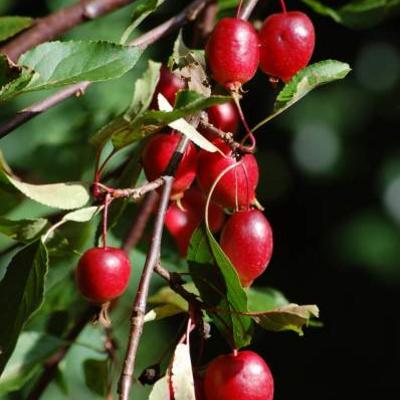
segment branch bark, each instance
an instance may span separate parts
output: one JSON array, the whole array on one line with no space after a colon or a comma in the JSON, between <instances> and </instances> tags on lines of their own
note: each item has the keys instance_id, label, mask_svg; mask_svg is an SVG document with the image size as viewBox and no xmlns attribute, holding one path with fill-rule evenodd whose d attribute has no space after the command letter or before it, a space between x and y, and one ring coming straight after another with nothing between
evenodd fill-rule
<instances>
[{"instance_id":1,"label":"branch bark","mask_svg":"<svg viewBox=\"0 0 400 400\"><path fill-rule=\"evenodd\" d=\"M87 81L72 85L60 90L53 95L26 108L18 112L17 114L6 121L0 127L0 139L7 135L19 126L27 122L36 116L48 110L74 95L79 96L92 84ZM210 0L194 0L191 4L184 9L177 15L169 19L160 25L151 30L128 43L129 46L138 46L145 48L165 36L172 31L177 29L186 23L196 18L197 15Z\"/></svg>"},{"instance_id":2,"label":"branch bark","mask_svg":"<svg viewBox=\"0 0 400 400\"><path fill-rule=\"evenodd\" d=\"M4 46L0 48L0 52L6 54L9 58L15 62L18 60L19 56L31 48L39 44L53 39L68 31L74 27L82 23L99 17L114 11L131 3L136 0L82 0L69 7L64 8L38 20L34 26L23 32Z\"/></svg>"},{"instance_id":3,"label":"branch bark","mask_svg":"<svg viewBox=\"0 0 400 400\"><path fill-rule=\"evenodd\" d=\"M252 12L256 6L259 0L248 0L243 6L239 14L239 18L247 20L250 16Z\"/></svg>"},{"instance_id":4,"label":"branch bark","mask_svg":"<svg viewBox=\"0 0 400 400\"><path fill-rule=\"evenodd\" d=\"M164 221L164 219L168 204L175 173L181 159L189 143L189 139L183 136L169 163L163 176L165 182L163 188L160 200L159 207L154 225L152 239L137 291L132 309L131 322L131 326L127 350L124 361L123 370L121 374L118 391L120 400L129 400L129 396L131 388L137 352L143 329L147 300L152 273L159 260Z\"/></svg>"},{"instance_id":5,"label":"branch bark","mask_svg":"<svg viewBox=\"0 0 400 400\"><path fill-rule=\"evenodd\" d=\"M138 210L135 218L135 222L127 234L122 247L125 252L129 253L132 248L136 247L136 246L143 234L147 223L155 206L158 199L158 194L154 191L147 194L143 201Z\"/></svg>"}]
</instances>

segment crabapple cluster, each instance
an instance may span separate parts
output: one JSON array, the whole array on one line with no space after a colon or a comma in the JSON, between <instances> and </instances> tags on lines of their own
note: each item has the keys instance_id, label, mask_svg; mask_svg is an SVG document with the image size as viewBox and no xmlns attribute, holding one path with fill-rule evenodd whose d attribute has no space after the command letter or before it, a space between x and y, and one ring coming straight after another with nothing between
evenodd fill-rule
<instances>
[{"instance_id":1,"label":"crabapple cluster","mask_svg":"<svg viewBox=\"0 0 400 400\"><path fill-rule=\"evenodd\" d=\"M290 80L298 71L306 66L310 60L314 49L315 41L315 34L313 24L306 14L295 11L289 12L285 11L273 14L266 18L261 29L258 34L249 22L236 18L224 18L219 21L211 35L206 48L206 55L209 67L213 77L218 83L231 90L237 90L243 84L253 78L259 65L261 70L273 78L278 78L286 82Z\"/></svg>"},{"instance_id":2,"label":"crabapple cluster","mask_svg":"<svg viewBox=\"0 0 400 400\"><path fill-rule=\"evenodd\" d=\"M165 218L165 226L174 239L181 255L186 255L191 236L203 219L205 212L206 197L213 190L208 215L209 226L211 231L216 234L222 229L221 239L220 243L237 272L243 286L248 286L266 269L272 254L272 230L264 215L253 207L256 202L256 189L259 177L259 171L257 161L253 154L239 154L221 139L209 132L204 132L220 151L212 153L204 150L198 150L190 143L176 172L171 194L172 202L167 211ZM147 180L153 180L162 175L178 144L180 135L172 132L154 134L148 141L142 153L142 163ZM218 129L237 128L239 119L235 106L231 103L221 104L207 110L209 119ZM252 253L250 258L243 256L243 248L250 248L255 241L259 244L258 250ZM173 93L173 89L177 91L182 86L170 83L172 87L158 87L159 93ZM224 210L233 210L225 224ZM165 81L164 74L165 69L161 69L161 79ZM169 81L175 82L174 78Z\"/></svg>"}]
</instances>

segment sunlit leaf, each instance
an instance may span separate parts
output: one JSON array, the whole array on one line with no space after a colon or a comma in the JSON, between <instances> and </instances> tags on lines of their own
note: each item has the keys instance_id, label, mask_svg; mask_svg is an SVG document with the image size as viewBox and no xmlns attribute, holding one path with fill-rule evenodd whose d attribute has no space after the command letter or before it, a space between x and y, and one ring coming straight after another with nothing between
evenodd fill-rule
<instances>
[{"instance_id":1,"label":"sunlit leaf","mask_svg":"<svg viewBox=\"0 0 400 400\"><path fill-rule=\"evenodd\" d=\"M175 350L172 367L172 377L171 377L174 394L174 400L196 400L194 386L193 374L189 346L186 344L178 344Z\"/></svg>"},{"instance_id":2,"label":"sunlit leaf","mask_svg":"<svg viewBox=\"0 0 400 400\"><path fill-rule=\"evenodd\" d=\"M342 79L349 73L351 69L349 65L345 63L333 60L327 60L312 64L301 70L289 81L280 92L277 97L272 114L263 120L254 127L253 131L257 129L293 105L314 89L327 83Z\"/></svg>"},{"instance_id":3,"label":"sunlit leaf","mask_svg":"<svg viewBox=\"0 0 400 400\"><path fill-rule=\"evenodd\" d=\"M274 331L286 331L288 330L293 331L301 335L303 334L303 327L307 325L312 317L318 318L319 314L319 308L315 305L306 305L300 306L296 304L289 304L269 311L257 313L257 314L252 313L253 320L262 327L267 330Z\"/></svg>"},{"instance_id":4,"label":"sunlit leaf","mask_svg":"<svg viewBox=\"0 0 400 400\"><path fill-rule=\"evenodd\" d=\"M8 189L21 192L27 197L33 200L50 207L68 210L83 207L89 200L90 196L86 187L79 183L72 183L74 182L38 185L22 182L14 176L6 172L3 166L0 170L0 186L2 185Z\"/></svg>"}]
</instances>

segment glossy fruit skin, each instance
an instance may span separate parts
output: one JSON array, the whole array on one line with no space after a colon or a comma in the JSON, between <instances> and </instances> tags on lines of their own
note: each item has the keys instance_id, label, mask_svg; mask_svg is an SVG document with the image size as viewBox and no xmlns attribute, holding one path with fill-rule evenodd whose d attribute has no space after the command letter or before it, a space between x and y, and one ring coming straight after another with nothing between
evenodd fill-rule
<instances>
[{"instance_id":1,"label":"glossy fruit skin","mask_svg":"<svg viewBox=\"0 0 400 400\"><path fill-rule=\"evenodd\" d=\"M308 64L312 56L315 44L315 33L313 24L307 15L301 12L293 11L292 12L272 14L265 21L259 33L261 47L260 48L260 68L267 74L281 79L286 82L290 80L293 75Z\"/></svg>"},{"instance_id":2,"label":"glossy fruit skin","mask_svg":"<svg viewBox=\"0 0 400 400\"><path fill-rule=\"evenodd\" d=\"M150 108L154 109L158 109L157 95L160 93L166 98L171 105L175 104L176 95L178 91L185 88L185 82L177 76L166 67L162 65L160 71L160 76L159 81L156 87Z\"/></svg>"},{"instance_id":3,"label":"glossy fruit skin","mask_svg":"<svg viewBox=\"0 0 400 400\"><path fill-rule=\"evenodd\" d=\"M164 134L160 133L152 136L146 144L142 154L142 162L146 178L150 181L155 180L163 174L181 138L180 134L174 133ZM180 194L189 188L195 178L196 173L197 159L198 153L193 143L189 141L189 145L178 167L172 187L172 195Z\"/></svg>"},{"instance_id":4,"label":"glossy fruit skin","mask_svg":"<svg viewBox=\"0 0 400 400\"><path fill-rule=\"evenodd\" d=\"M232 354L219 356L208 365L205 375L204 383L204 387L207 400L273 400L274 394L274 384L273 377L269 368L265 361L257 354L251 351L242 351L235 355Z\"/></svg>"},{"instance_id":5,"label":"glossy fruit skin","mask_svg":"<svg viewBox=\"0 0 400 400\"><path fill-rule=\"evenodd\" d=\"M131 263L126 253L122 250L118 248L108 247L99 247L87 250L80 259L75 274L77 286L82 295L91 302L99 304L105 303L119 297L126 289L128 285L131 271Z\"/></svg>"},{"instance_id":6,"label":"glossy fruit skin","mask_svg":"<svg viewBox=\"0 0 400 400\"><path fill-rule=\"evenodd\" d=\"M208 121L215 127L225 132L229 132L233 134L237 132L239 124L239 115L236 106L233 102L228 102L222 104L214 105L207 109ZM206 129L202 129L201 132L206 138L213 141L219 137Z\"/></svg>"},{"instance_id":7,"label":"glossy fruit skin","mask_svg":"<svg viewBox=\"0 0 400 400\"><path fill-rule=\"evenodd\" d=\"M235 212L227 221L222 231L220 241L221 247L230 260L237 271L242 284L245 287L250 286L254 280L264 272L268 265L272 256L273 250L273 237L272 228L262 212L254 209L245 211Z\"/></svg>"},{"instance_id":8,"label":"glossy fruit skin","mask_svg":"<svg viewBox=\"0 0 400 400\"><path fill-rule=\"evenodd\" d=\"M219 21L211 34L206 47L206 56L208 64L214 79L222 85L230 89L238 88L242 84L250 80L255 74L257 70L259 62L259 40L256 31L250 23L244 20L236 18L224 18Z\"/></svg>"},{"instance_id":9,"label":"glossy fruit skin","mask_svg":"<svg viewBox=\"0 0 400 400\"><path fill-rule=\"evenodd\" d=\"M242 164L229 170L218 183L213 193L212 198L213 201L225 208L236 208L236 194L237 196L237 204L239 209L248 208L249 204L253 203L255 199L255 190L258 184L259 174L258 165L255 157L251 154L245 154L240 159ZM219 152L212 153L200 150L198 159L197 180L201 189L207 194L218 176L228 167L236 163L237 161L234 156L230 147L221 140L218 140L213 143L224 153L228 156L224 158Z\"/></svg>"},{"instance_id":10,"label":"glossy fruit skin","mask_svg":"<svg viewBox=\"0 0 400 400\"><path fill-rule=\"evenodd\" d=\"M181 202L181 207L174 201L168 208L166 213L164 222L169 232L174 239L178 247L180 255L184 257L186 256L190 240L193 233L203 219L204 217L205 204L206 200L202 192L197 188L192 186L185 194ZM222 208L213 203L210 203L209 212L209 220L211 232L217 233L222 227L224 222L225 216Z\"/></svg>"}]
</instances>

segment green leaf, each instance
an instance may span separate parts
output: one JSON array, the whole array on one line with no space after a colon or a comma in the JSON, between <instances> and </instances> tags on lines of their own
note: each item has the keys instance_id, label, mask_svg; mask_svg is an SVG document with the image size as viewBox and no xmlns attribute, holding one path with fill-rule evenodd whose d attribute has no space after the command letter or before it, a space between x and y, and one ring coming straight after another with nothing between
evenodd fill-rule
<instances>
[{"instance_id":1,"label":"green leaf","mask_svg":"<svg viewBox=\"0 0 400 400\"><path fill-rule=\"evenodd\" d=\"M74 209L83 207L89 200L90 196L87 189L82 184L73 182L39 185L35 185L23 182L11 174L4 165L0 165L0 186L12 192L21 192L27 197L37 202L53 208L64 209Z\"/></svg>"},{"instance_id":2,"label":"green leaf","mask_svg":"<svg viewBox=\"0 0 400 400\"><path fill-rule=\"evenodd\" d=\"M161 64L149 60L148 67L140 79L135 82L134 94L130 105L125 113L129 118L130 120L134 120L137 116L148 109L151 103L158 81L159 81Z\"/></svg>"},{"instance_id":3,"label":"green leaf","mask_svg":"<svg viewBox=\"0 0 400 400\"><path fill-rule=\"evenodd\" d=\"M44 230L48 222L47 220L42 218L36 219L25 219L14 221L0 216L0 233L1 233L19 242L28 242L34 239L40 235Z\"/></svg>"},{"instance_id":4,"label":"green leaf","mask_svg":"<svg viewBox=\"0 0 400 400\"><path fill-rule=\"evenodd\" d=\"M396 17L400 12L400 0L354 0L337 9L332 8L316 0L301 0L313 10L322 15L330 17L336 22L344 25L347 27L355 29L363 29L370 28L379 24L386 19Z\"/></svg>"},{"instance_id":5,"label":"green leaf","mask_svg":"<svg viewBox=\"0 0 400 400\"><path fill-rule=\"evenodd\" d=\"M0 42L5 40L15 35L19 32L27 28L32 25L33 19L28 17L16 16L4 16L0 18Z\"/></svg>"},{"instance_id":6,"label":"green leaf","mask_svg":"<svg viewBox=\"0 0 400 400\"><path fill-rule=\"evenodd\" d=\"M47 358L59 349L63 343L61 340L53 336L48 335L33 331L28 331L21 334L18 340L15 350L8 363L0 379L0 394L19 390L32 376Z\"/></svg>"},{"instance_id":7,"label":"green leaf","mask_svg":"<svg viewBox=\"0 0 400 400\"><path fill-rule=\"evenodd\" d=\"M268 287L263 288L257 287L251 287L246 290L248 301L248 309L250 312L259 311L264 311L271 310L275 308L287 305L289 302L285 296L279 291L275 289Z\"/></svg>"},{"instance_id":8,"label":"green leaf","mask_svg":"<svg viewBox=\"0 0 400 400\"><path fill-rule=\"evenodd\" d=\"M284 87L280 92L277 97L272 114L256 125L252 131L256 130L290 107L301 99L311 91L316 88L327 83L342 79L352 70L348 64L334 60L326 60L308 66L297 73Z\"/></svg>"},{"instance_id":9,"label":"green leaf","mask_svg":"<svg viewBox=\"0 0 400 400\"><path fill-rule=\"evenodd\" d=\"M230 97L226 96L216 96L206 97L194 91L180 91L177 96L175 109L170 112L156 111L152 110L146 111L138 116L132 121L127 120L127 118L120 117L117 123L122 127L112 134L112 141L115 148L120 149L151 134L160 130L172 122L189 115L205 109L216 104L221 104L230 101ZM95 137L91 141L95 143L104 141L104 137Z\"/></svg>"},{"instance_id":10,"label":"green leaf","mask_svg":"<svg viewBox=\"0 0 400 400\"><path fill-rule=\"evenodd\" d=\"M35 76L23 90L23 92L38 90L48 89L85 81L98 82L117 78L121 76L131 69L137 62L142 52L140 48L131 46L131 47L124 46L109 42L81 41L75 41L61 42L57 41L42 44L22 55L19 60L20 64L28 67L38 72Z\"/></svg>"},{"instance_id":11,"label":"green leaf","mask_svg":"<svg viewBox=\"0 0 400 400\"><path fill-rule=\"evenodd\" d=\"M34 75L34 71L26 67L20 66L14 64L4 55L0 53L0 103L10 98L16 93L23 89L30 81Z\"/></svg>"},{"instance_id":12,"label":"green leaf","mask_svg":"<svg viewBox=\"0 0 400 400\"><path fill-rule=\"evenodd\" d=\"M103 360L91 359L87 359L83 364L85 382L88 388L95 393L101 396L105 396L107 393L109 377L108 359Z\"/></svg>"},{"instance_id":13,"label":"green leaf","mask_svg":"<svg viewBox=\"0 0 400 400\"><path fill-rule=\"evenodd\" d=\"M155 89L159 80L161 64L150 60L148 67L140 79L135 82L134 94L130 105L124 113L123 115L113 120L98 131L90 141L97 146L103 146L109 139L113 135L130 129L131 122L132 122L145 111L147 110L151 103Z\"/></svg>"},{"instance_id":14,"label":"green leaf","mask_svg":"<svg viewBox=\"0 0 400 400\"><path fill-rule=\"evenodd\" d=\"M148 303L156 306L147 313L145 317L145 321L148 322L165 318L176 315L180 313L188 311L188 302L168 286L162 288L156 293L148 298ZM200 295L196 287L192 281L188 283L182 285L187 291L196 295Z\"/></svg>"},{"instance_id":15,"label":"green leaf","mask_svg":"<svg viewBox=\"0 0 400 400\"><path fill-rule=\"evenodd\" d=\"M240 348L246 346L251 342L252 321L249 316L240 314L247 312L247 298L246 293L242 287L236 271L213 237L211 233L207 231L205 227L201 226L195 232L192 237L190 244L187 258L189 263L189 269L194 282L200 293L203 302L210 308L207 312L211 317L215 324L222 334L233 347Z\"/></svg>"},{"instance_id":16,"label":"green leaf","mask_svg":"<svg viewBox=\"0 0 400 400\"><path fill-rule=\"evenodd\" d=\"M121 43L125 44L128 40L133 31L141 24L141 22L157 9L160 5L164 3L165 0L137 0L133 5L133 10L131 19L132 21L128 28L125 31L121 39Z\"/></svg>"},{"instance_id":17,"label":"green leaf","mask_svg":"<svg viewBox=\"0 0 400 400\"><path fill-rule=\"evenodd\" d=\"M1 323L0 338L0 374L1 374L16 345L18 337L25 323L35 311L39 309L43 301L44 285L45 276L47 272L48 264L48 259L46 247L41 241L36 241L23 249L15 255L8 266L6 274L0 284L0 319Z\"/></svg>"},{"instance_id":18,"label":"green leaf","mask_svg":"<svg viewBox=\"0 0 400 400\"><path fill-rule=\"evenodd\" d=\"M63 221L68 222L66 221L79 222L86 222L90 221L93 217L99 213L103 207L101 206L89 206L91 207L87 207L77 210L73 211L64 215L62 219Z\"/></svg>"},{"instance_id":19,"label":"green leaf","mask_svg":"<svg viewBox=\"0 0 400 400\"><path fill-rule=\"evenodd\" d=\"M280 331L293 331L303 336L303 332L302 328L309 323L311 318L314 317L318 318L319 314L319 308L315 305L306 305L300 306L296 304L289 304L269 311L257 313L252 313L252 316L256 323L265 329L271 331L279 332Z\"/></svg>"}]
</instances>

